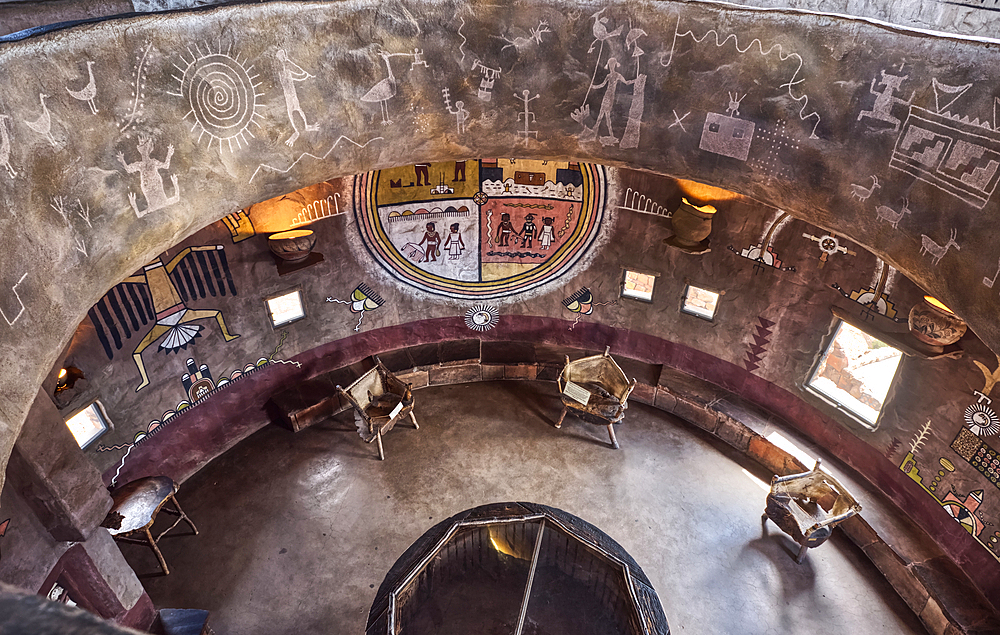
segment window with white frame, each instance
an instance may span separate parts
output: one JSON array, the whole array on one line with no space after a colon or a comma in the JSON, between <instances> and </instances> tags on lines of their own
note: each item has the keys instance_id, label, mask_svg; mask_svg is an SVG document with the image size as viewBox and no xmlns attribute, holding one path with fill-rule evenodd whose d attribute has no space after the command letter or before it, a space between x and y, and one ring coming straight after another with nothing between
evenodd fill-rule
<instances>
[{"instance_id":1,"label":"window with white frame","mask_svg":"<svg viewBox=\"0 0 1000 635\"><path fill-rule=\"evenodd\" d=\"M277 327L286 325L306 317L300 289L294 289L265 299L269 317L273 327Z\"/></svg>"},{"instance_id":2,"label":"window with white frame","mask_svg":"<svg viewBox=\"0 0 1000 635\"><path fill-rule=\"evenodd\" d=\"M688 284L686 288L684 299L681 309L684 312L711 321L713 320L717 309L720 296L720 293Z\"/></svg>"},{"instance_id":3,"label":"window with white frame","mask_svg":"<svg viewBox=\"0 0 1000 635\"><path fill-rule=\"evenodd\" d=\"M807 384L807 388L838 408L854 417L867 427L874 430L903 353L873 336L839 319L834 336L824 352Z\"/></svg>"},{"instance_id":4,"label":"window with white frame","mask_svg":"<svg viewBox=\"0 0 1000 635\"><path fill-rule=\"evenodd\" d=\"M81 449L85 448L111 428L111 426L103 407L99 401L95 401L66 420L66 424Z\"/></svg>"},{"instance_id":5,"label":"window with white frame","mask_svg":"<svg viewBox=\"0 0 1000 635\"><path fill-rule=\"evenodd\" d=\"M622 285L621 297L634 299L651 302L656 276L651 274L626 269L624 273L624 277Z\"/></svg>"}]
</instances>

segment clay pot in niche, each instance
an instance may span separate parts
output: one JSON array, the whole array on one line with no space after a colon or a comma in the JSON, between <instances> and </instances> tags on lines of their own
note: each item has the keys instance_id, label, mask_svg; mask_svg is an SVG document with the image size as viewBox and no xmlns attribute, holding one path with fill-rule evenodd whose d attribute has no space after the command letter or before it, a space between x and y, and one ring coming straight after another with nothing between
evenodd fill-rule
<instances>
[{"instance_id":1,"label":"clay pot in niche","mask_svg":"<svg viewBox=\"0 0 1000 635\"><path fill-rule=\"evenodd\" d=\"M910 310L908 321L910 331L915 338L928 345L942 347L955 343L964 335L967 329L966 323L946 306L936 299L930 296L924 296L924 301L916 305Z\"/></svg>"},{"instance_id":2,"label":"clay pot in niche","mask_svg":"<svg viewBox=\"0 0 1000 635\"><path fill-rule=\"evenodd\" d=\"M697 206L689 202L686 198L682 198L681 204L673 213L671 217L671 223L674 233L671 242L683 248L693 248L699 245L709 237L712 227L712 219L717 210L711 205Z\"/></svg>"},{"instance_id":3,"label":"clay pot in niche","mask_svg":"<svg viewBox=\"0 0 1000 635\"><path fill-rule=\"evenodd\" d=\"M273 234L268 237L268 244L271 252L277 257L290 262L300 261L308 257L316 243L316 234L311 230L292 230Z\"/></svg>"}]
</instances>

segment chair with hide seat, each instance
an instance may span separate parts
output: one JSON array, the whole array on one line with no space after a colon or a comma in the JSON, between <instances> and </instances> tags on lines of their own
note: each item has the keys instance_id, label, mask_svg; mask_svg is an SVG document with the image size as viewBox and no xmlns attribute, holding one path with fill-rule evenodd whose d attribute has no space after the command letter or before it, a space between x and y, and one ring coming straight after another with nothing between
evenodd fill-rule
<instances>
[{"instance_id":1,"label":"chair with hide seat","mask_svg":"<svg viewBox=\"0 0 1000 635\"><path fill-rule=\"evenodd\" d=\"M591 356L572 361L566 355L566 364L556 381L564 408L555 428L560 428L567 413L571 411L586 421L607 427L612 447L618 450L619 446L613 426L623 420L627 407L627 399L637 383L635 379L629 382L628 378L609 353L611 347L607 347L603 354Z\"/></svg>"},{"instance_id":2,"label":"chair with hide seat","mask_svg":"<svg viewBox=\"0 0 1000 635\"><path fill-rule=\"evenodd\" d=\"M377 441L378 453L381 460L385 459L382 437L394 427L399 420L408 416L416 430L420 428L413 412L414 401L410 384L404 383L388 370L379 359L375 357L375 366L360 377L345 389L337 385L337 392L352 405L356 414L355 418L359 434L366 443Z\"/></svg>"}]
</instances>

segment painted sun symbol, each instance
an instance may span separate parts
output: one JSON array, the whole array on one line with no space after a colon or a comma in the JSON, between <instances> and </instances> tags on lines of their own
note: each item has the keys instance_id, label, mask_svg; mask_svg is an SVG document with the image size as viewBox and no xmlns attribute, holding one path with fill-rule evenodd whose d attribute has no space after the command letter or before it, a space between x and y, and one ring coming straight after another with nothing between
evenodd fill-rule
<instances>
[{"instance_id":1,"label":"painted sun symbol","mask_svg":"<svg viewBox=\"0 0 1000 635\"><path fill-rule=\"evenodd\" d=\"M1000 417L990 408L980 403L970 405L966 410L964 414L965 420L970 430L978 436L994 435L1000 432Z\"/></svg>"},{"instance_id":2,"label":"painted sun symbol","mask_svg":"<svg viewBox=\"0 0 1000 635\"><path fill-rule=\"evenodd\" d=\"M220 151L226 141L231 152L235 143L237 148L242 148L253 135L249 129L251 124L261 127L257 120L260 116L257 110L263 107L259 102L264 94L256 92L261 83L255 81L259 76L255 73L253 65L246 65L246 61L231 55L231 46L223 52L221 48L216 52L194 45L193 51L189 46L186 54L179 55L184 65L175 63L174 67L180 74L171 75L179 82L178 91L167 93L182 98L189 109L182 119L192 123L191 132L198 130L198 142L207 134L209 146L218 139Z\"/></svg>"},{"instance_id":3,"label":"painted sun symbol","mask_svg":"<svg viewBox=\"0 0 1000 635\"><path fill-rule=\"evenodd\" d=\"M465 322L470 329L478 331L486 331L495 327L499 321L499 310L494 306L482 304L477 304L468 310L465 315Z\"/></svg>"}]
</instances>

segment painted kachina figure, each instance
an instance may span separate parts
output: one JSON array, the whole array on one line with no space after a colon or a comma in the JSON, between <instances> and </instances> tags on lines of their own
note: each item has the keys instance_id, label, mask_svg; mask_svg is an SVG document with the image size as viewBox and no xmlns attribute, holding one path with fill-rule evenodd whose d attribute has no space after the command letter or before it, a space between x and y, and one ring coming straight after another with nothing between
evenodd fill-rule
<instances>
[{"instance_id":1,"label":"painted kachina figure","mask_svg":"<svg viewBox=\"0 0 1000 635\"><path fill-rule=\"evenodd\" d=\"M544 250L548 250L554 239L554 228L553 224L555 220L553 217L542 217L543 226L539 235L540 249Z\"/></svg>"},{"instance_id":2,"label":"painted kachina figure","mask_svg":"<svg viewBox=\"0 0 1000 635\"><path fill-rule=\"evenodd\" d=\"M432 261L436 261L440 251L439 247L441 242L441 237L435 228L435 223L430 222L426 224L426 230L423 237L418 245L422 245L426 240L427 244L424 254L424 262Z\"/></svg>"},{"instance_id":3,"label":"painted kachina figure","mask_svg":"<svg viewBox=\"0 0 1000 635\"><path fill-rule=\"evenodd\" d=\"M526 215L525 220L520 233L522 243L525 248L533 248L533 241L537 228L533 221L535 216L530 213Z\"/></svg>"},{"instance_id":4,"label":"painted kachina figure","mask_svg":"<svg viewBox=\"0 0 1000 635\"><path fill-rule=\"evenodd\" d=\"M496 238L498 242L498 246L509 246L509 241L511 234L515 232L509 213L501 213L501 220L497 230Z\"/></svg>"},{"instance_id":5,"label":"painted kachina figure","mask_svg":"<svg viewBox=\"0 0 1000 635\"><path fill-rule=\"evenodd\" d=\"M465 248L463 240L459 231L459 223L455 223L450 226L450 233L444 244L444 248L449 252L449 260L457 260Z\"/></svg>"}]
</instances>

